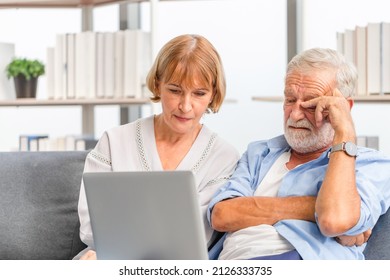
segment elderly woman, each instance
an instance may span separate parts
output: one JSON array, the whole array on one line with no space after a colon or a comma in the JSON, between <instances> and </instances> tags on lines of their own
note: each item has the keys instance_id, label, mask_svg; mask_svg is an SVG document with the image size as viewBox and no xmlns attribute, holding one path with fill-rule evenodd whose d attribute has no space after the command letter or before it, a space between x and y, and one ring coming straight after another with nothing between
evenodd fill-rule
<instances>
[{"instance_id":1,"label":"elderly woman","mask_svg":"<svg viewBox=\"0 0 390 280\"><path fill-rule=\"evenodd\" d=\"M96 146L89 154L86 160L84 172L111 171L129 171L192 170L196 179L200 203L203 210L206 238L210 243L213 231L207 222L205 213L212 195L231 175L239 158L238 151L201 123L202 116L209 111L216 113L220 108L225 96L226 86L224 73L220 57L211 43L203 37L198 35L181 35L168 42L160 51L147 77L147 86L154 96L150 99L154 102L161 102L162 110L160 114L137 120L134 122L111 129L104 133ZM88 259L96 258L90 221L84 188L82 184L79 201L80 235L82 241L88 245L87 249L79 253L75 258Z\"/></svg>"}]
</instances>

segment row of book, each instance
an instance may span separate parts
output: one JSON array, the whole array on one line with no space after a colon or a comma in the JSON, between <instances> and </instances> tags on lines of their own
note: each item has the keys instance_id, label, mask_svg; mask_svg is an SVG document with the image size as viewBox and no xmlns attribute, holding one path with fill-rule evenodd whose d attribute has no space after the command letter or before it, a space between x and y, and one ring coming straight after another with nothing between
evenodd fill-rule
<instances>
[{"instance_id":1,"label":"row of book","mask_svg":"<svg viewBox=\"0 0 390 280\"><path fill-rule=\"evenodd\" d=\"M357 145L360 146L361 146L374 149L377 150L379 150L379 137L377 136L358 136L357 139Z\"/></svg>"},{"instance_id":2,"label":"row of book","mask_svg":"<svg viewBox=\"0 0 390 280\"><path fill-rule=\"evenodd\" d=\"M48 135L40 134L32 134L28 135L19 135L19 151L81 151L86 150L93 149L97 143L97 140L93 136L85 135L69 135L62 137L58 137L52 138Z\"/></svg>"},{"instance_id":3,"label":"row of book","mask_svg":"<svg viewBox=\"0 0 390 280\"><path fill-rule=\"evenodd\" d=\"M357 69L359 78L356 90L356 95L381 95L390 93L390 23L381 22L379 23L368 23L367 26L356 26L355 29L348 29L343 32L337 32L337 50L345 55L348 60L354 63Z\"/></svg>"},{"instance_id":4,"label":"row of book","mask_svg":"<svg viewBox=\"0 0 390 280\"><path fill-rule=\"evenodd\" d=\"M55 46L47 48L47 60L46 67L47 89L49 99L126 98L140 98L150 96L145 86L146 75L151 66L151 41L150 32L139 30L122 30L114 32L97 32L89 31L77 33L57 34Z\"/></svg>"}]
</instances>

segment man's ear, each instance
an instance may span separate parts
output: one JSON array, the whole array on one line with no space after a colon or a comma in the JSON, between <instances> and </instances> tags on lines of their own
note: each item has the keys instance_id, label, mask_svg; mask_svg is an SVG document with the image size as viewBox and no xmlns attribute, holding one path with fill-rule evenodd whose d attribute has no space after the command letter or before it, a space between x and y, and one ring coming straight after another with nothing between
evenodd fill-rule
<instances>
[{"instance_id":1,"label":"man's ear","mask_svg":"<svg viewBox=\"0 0 390 280\"><path fill-rule=\"evenodd\" d=\"M347 100L349 104L350 108L351 110L354 104L354 101L352 97L348 97Z\"/></svg>"}]
</instances>

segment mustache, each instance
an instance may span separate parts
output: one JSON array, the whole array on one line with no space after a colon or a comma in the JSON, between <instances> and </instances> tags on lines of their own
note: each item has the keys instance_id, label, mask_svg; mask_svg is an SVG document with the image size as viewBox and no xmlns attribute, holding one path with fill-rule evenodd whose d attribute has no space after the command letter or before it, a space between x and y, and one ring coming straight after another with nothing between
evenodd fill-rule
<instances>
[{"instance_id":1,"label":"mustache","mask_svg":"<svg viewBox=\"0 0 390 280\"><path fill-rule=\"evenodd\" d=\"M286 125L289 126L300 128L304 128L313 129L313 126L308 120L304 119L300 120L296 122L290 119L290 118L288 119L287 120Z\"/></svg>"}]
</instances>

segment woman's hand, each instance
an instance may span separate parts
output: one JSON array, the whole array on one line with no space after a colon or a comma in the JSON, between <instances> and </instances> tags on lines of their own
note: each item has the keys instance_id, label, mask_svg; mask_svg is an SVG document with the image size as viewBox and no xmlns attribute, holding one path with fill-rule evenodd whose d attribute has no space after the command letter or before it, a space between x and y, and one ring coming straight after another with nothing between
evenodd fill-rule
<instances>
[{"instance_id":1,"label":"woman's hand","mask_svg":"<svg viewBox=\"0 0 390 280\"><path fill-rule=\"evenodd\" d=\"M82 256L81 256L80 260L97 260L96 253L94 250L89 250Z\"/></svg>"}]
</instances>

